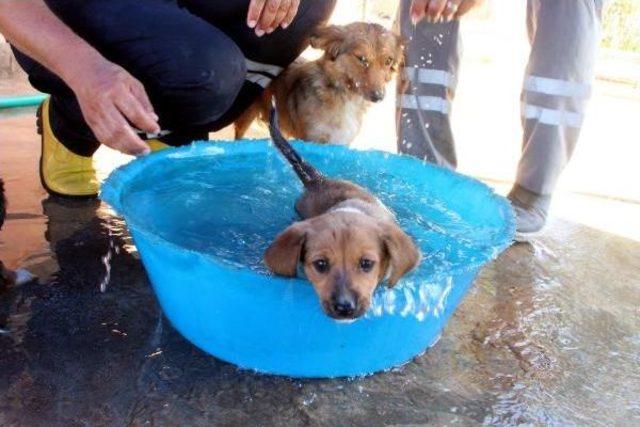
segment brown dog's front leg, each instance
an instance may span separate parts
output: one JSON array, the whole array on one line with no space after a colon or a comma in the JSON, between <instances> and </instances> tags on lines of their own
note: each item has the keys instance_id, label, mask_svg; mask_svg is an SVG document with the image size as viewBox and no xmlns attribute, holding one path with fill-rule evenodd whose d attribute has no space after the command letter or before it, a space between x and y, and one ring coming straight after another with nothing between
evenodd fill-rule
<instances>
[{"instance_id":1,"label":"brown dog's front leg","mask_svg":"<svg viewBox=\"0 0 640 427\"><path fill-rule=\"evenodd\" d=\"M259 114L259 106L258 102L254 102L254 103L238 117L234 123L235 137L236 140L243 138L247 131L250 126Z\"/></svg>"}]
</instances>

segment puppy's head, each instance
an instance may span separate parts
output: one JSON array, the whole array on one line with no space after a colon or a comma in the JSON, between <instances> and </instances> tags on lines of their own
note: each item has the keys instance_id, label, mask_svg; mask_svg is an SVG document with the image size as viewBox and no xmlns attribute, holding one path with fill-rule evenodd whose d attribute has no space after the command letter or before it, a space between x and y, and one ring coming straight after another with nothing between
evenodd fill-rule
<instances>
[{"instance_id":1,"label":"puppy's head","mask_svg":"<svg viewBox=\"0 0 640 427\"><path fill-rule=\"evenodd\" d=\"M337 319L354 319L364 314L369 307L372 295L377 285L386 278L390 286L394 286L402 276L415 267L419 260L420 254L410 237L401 230L394 222L382 221L357 213L337 212L327 214L294 224L281 233L267 250L265 254L265 263L276 274L292 277L296 275L297 267L301 262L307 277L314 287L319 297L324 311L330 316Z\"/></svg>"},{"instance_id":2,"label":"puppy's head","mask_svg":"<svg viewBox=\"0 0 640 427\"><path fill-rule=\"evenodd\" d=\"M403 44L400 36L377 24L358 22L343 26L328 26L319 28L310 39L312 47L324 50L325 54L323 60L331 65L324 68L330 73L332 78L343 83L350 90L373 102L381 101L385 95L385 87L403 62Z\"/></svg>"}]
</instances>

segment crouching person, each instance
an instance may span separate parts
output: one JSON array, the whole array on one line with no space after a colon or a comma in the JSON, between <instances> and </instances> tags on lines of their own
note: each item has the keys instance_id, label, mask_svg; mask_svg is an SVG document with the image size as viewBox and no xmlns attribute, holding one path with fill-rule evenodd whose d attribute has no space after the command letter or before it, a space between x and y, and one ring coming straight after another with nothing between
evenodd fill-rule
<instances>
[{"instance_id":1,"label":"crouching person","mask_svg":"<svg viewBox=\"0 0 640 427\"><path fill-rule=\"evenodd\" d=\"M0 3L0 31L12 45L17 59L35 88L50 95L38 110L38 130L42 138L40 173L43 185L49 193L66 196L95 196L100 189L91 157L102 144L131 155L143 155L155 149L186 144L195 139L206 139L208 132L218 130L233 122L260 94L264 87L303 51L313 30L327 20L336 0L86 0L5 0Z\"/></svg>"}]
</instances>

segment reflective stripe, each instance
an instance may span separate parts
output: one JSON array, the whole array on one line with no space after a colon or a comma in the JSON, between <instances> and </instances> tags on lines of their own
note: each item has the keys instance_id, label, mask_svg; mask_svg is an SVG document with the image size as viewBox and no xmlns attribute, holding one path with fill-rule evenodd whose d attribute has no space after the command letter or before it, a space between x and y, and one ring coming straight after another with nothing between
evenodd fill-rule
<instances>
[{"instance_id":1,"label":"reflective stripe","mask_svg":"<svg viewBox=\"0 0 640 427\"><path fill-rule=\"evenodd\" d=\"M273 78L274 77L281 73L284 68L276 65L255 62L245 58L247 72L257 72L270 74Z\"/></svg>"},{"instance_id":2,"label":"reflective stripe","mask_svg":"<svg viewBox=\"0 0 640 427\"><path fill-rule=\"evenodd\" d=\"M536 92L551 95L575 98L589 98L591 90L590 85L574 82L554 79L536 76L526 76L524 82L524 89L527 91Z\"/></svg>"},{"instance_id":3,"label":"reflective stripe","mask_svg":"<svg viewBox=\"0 0 640 427\"><path fill-rule=\"evenodd\" d=\"M438 85L450 88L454 88L456 84L456 77L452 74L444 70L405 67L404 71L407 79L413 82L418 83L431 84Z\"/></svg>"},{"instance_id":4,"label":"reflective stripe","mask_svg":"<svg viewBox=\"0 0 640 427\"><path fill-rule=\"evenodd\" d=\"M408 95L404 94L399 97L397 103L400 108L415 109L429 111L436 111L447 115L451 109L451 105L449 101L445 99L433 96L424 96Z\"/></svg>"},{"instance_id":5,"label":"reflective stripe","mask_svg":"<svg viewBox=\"0 0 640 427\"><path fill-rule=\"evenodd\" d=\"M526 119L537 119L540 123L557 126L567 126L577 128L581 126L583 119L583 114L567 111L548 109L533 105L522 104L522 116Z\"/></svg>"},{"instance_id":6,"label":"reflective stripe","mask_svg":"<svg viewBox=\"0 0 640 427\"><path fill-rule=\"evenodd\" d=\"M255 83L259 85L263 88L265 88L271 83L272 79L262 74L247 72L246 79L247 80L251 82Z\"/></svg>"}]
</instances>

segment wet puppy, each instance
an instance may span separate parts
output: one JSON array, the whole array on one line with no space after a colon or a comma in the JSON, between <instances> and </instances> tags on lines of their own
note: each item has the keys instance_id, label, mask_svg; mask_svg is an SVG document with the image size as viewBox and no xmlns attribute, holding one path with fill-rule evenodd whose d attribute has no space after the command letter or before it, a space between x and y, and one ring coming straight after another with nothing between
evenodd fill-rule
<instances>
[{"instance_id":1,"label":"wet puppy","mask_svg":"<svg viewBox=\"0 0 640 427\"><path fill-rule=\"evenodd\" d=\"M372 294L377 285L386 280L389 286L395 285L401 277L414 268L419 262L420 254L411 238L397 225L394 215L375 197L359 186L347 181L328 179L303 160L282 135L277 126L277 114L274 108L270 118L270 131L274 143L291 164L304 185L305 191L296 203L296 209L303 220L292 225L279 235L266 251L264 257L266 265L277 274L291 277L295 276L300 264L319 297L324 311L330 316L337 319L354 319L364 314L370 304Z\"/></svg>"},{"instance_id":2,"label":"wet puppy","mask_svg":"<svg viewBox=\"0 0 640 427\"><path fill-rule=\"evenodd\" d=\"M359 132L365 112L371 103L381 101L385 95L385 87L401 65L403 56L403 46L399 36L377 24L358 22L343 26L331 26L320 28L311 38L311 47L324 50L324 55L318 60L307 62L300 60L292 64L272 82L262 98L249 108L235 123L236 138L240 140L254 119L259 115L267 122L273 94L277 100L281 127L286 136L321 143L350 144Z\"/></svg>"}]
</instances>

